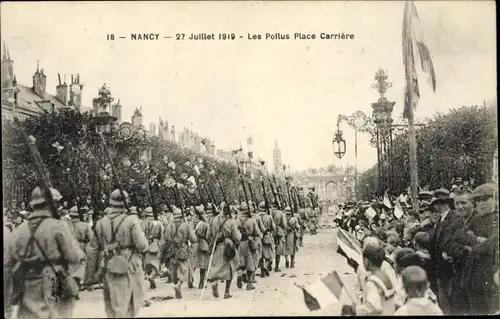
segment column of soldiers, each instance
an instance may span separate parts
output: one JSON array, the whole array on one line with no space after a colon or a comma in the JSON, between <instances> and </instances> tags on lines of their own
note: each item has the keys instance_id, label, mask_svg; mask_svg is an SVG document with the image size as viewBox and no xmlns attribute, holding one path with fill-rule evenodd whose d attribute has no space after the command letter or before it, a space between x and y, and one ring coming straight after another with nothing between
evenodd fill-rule
<instances>
[{"instance_id":1,"label":"column of soldiers","mask_svg":"<svg viewBox=\"0 0 500 319\"><path fill-rule=\"evenodd\" d=\"M151 289L156 289L159 276L165 272L168 282L173 282L175 298L182 298L183 287L203 289L210 286L214 297L219 298L219 283L224 282L224 299L231 298L231 284L235 278L238 289L255 290L257 274L262 278L269 277L273 269L276 273L281 271L280 264L284 258L286 268L295 268L297 252L302 243L305 228L316 227L318 209L304 208L294 214L289 206L281 210L275 204L268 208L265 202L255 205L251 202L228 206L223 202L218 206L211 203L184 209L165 205L155 214L152 207L148 207L139 213L137 207L129 207L130 199L125 191L117 189L110 194L108 204L98 219L84 220L92 210L85 204L76 205L68 209L67 215L62 209L62 196L57 190L51 189L53 200L64 218L52 214L41 188L33 189L30 205L32 209L25 221L12 230L4 227L10 234L4 236L4 292L7 315L23 318L71 318L74 303L81 289L91 290L94 284L102 285L106 316L111 317L135 317L145 302L146 281ZM193 274L199 269L199 282L195 286Z\"/></svg>"}]
</instances>

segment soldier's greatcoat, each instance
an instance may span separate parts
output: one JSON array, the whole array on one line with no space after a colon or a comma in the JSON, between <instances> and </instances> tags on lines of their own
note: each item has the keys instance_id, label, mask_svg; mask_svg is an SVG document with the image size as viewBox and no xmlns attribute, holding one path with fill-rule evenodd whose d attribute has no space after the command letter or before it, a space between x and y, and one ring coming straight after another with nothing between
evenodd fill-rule
<instances>
[{"instance_id":1,"label":"soldier's greatcoat","mask_svg":"<svg viewBox=\"0 0 500 319\"><path fill-rule=\"evenodd\" d=\"M144 255L144 266L147 273L151 267L158 272L160 267L159 256L160 242L162 231L161 221L157 221L152 217L146 217L141 223L141 228L144 234L148 241L148 246L147 250Z\"/></svg>"},{"instance_id":2,"label":"soldier's greatcoat","mask_svg":"<svg viewBox=\"0 0 500 319\"><path fill-rule=\"evenodd\" d=\"M276 250L276 255L281 255L279 256L285 255L285 246L286 242L285 238L287 226L287 221L286 216L282 211L278 210L276 210L273 216L272 216L276 226L275 238Z\"/></svg>"},{"instance_id":3,"label":"soldier's greatcoat","mask_svg":"<svg viewBox=\"0 0 500 319\"><path fill-rule=\"evenodd\" d=\"M210 225L209 223L207 238L210 244L215 243L215 249L209 273L207 275L210 280L230 280L238 268L240 259L239 257L238 250L235 246L240 243L241 235L236 222L231 216L226 216L223 214L219 214L212 219ZM235 256L231 260L227 260L224 257L224 248L226 244L235 248ZM213 247L209 244L210 252Z\"/></svg>"},{"instance_id":4,"label":"soldier's greatcoat","mask_svg":"<svg viewBox=\"0 0 500 319\"><path fill-rule=\"evenodd\" d=\"M300 231L300 225L296 217L295 217L290 214L291 215L287 216L287 220L286 225L287 225L285 239L285 244L283 253L285 256L294 255L296 251L296 241L297 235Z\"/></svg>"},{"instance_id":5,"label":"soldier's greatcoat","mask_svg":"<svg viewBox=\"0 0 500 319\"><path fill-rule=\"evenodd\" d=\"M70 226L73 232L75 237L79 244L80 248L83 252L86 252L86 248L87 244L91 241L94 235L90 225L77 219L78 220L72 220ZM90 283L93 281L87 276L86 269L86 262L83 262L82 264L75 273L75 277L83 279L85 283Z\"/></svg>"},{"instance_id":6,"label":"soldier's greatcoat","mask_svg":"<svg viewBox=\"0 0 500 319\"><path fill-rule=\"evenodd\" d=\"M177 279L183 282L187 282L189 278L190 274L189 258L190 258L189 242L193 243L197 242L197 239L193 229L189 226L187 222L179 220L167 225L163 233L162 242L164 246L160 248L161 254L165 254L169 247L173 247L173 255L168 260L168 264L172 277L174 284L177 280Z\"/></svg>"},{"instance_id":7,"label":"soldier's greatcoat","mask_svg":"<svg viewBox=\"0 0 500 319\"><path fill-rule=\"evenodd\" d=\"M264 212L260 212L258 216L262 222L262 224L265 230L262 241L262 257L266 259L273 259L275 256L275 250L274 235L276 231L276 226L274 221L271 216ZM270 244L265 242L269 240Z\"/></svg>"},{"instance_id":8,"label":"soldier's greatcoat","mask_svg":"<svg viewBox=\"0 0 500 319\"><path fill-rule=\"evenodd\" d=\"M76 269L85 256L78 244L67 222L53 218L48 210L35 210L28 218L28 222L20 225L11 233L6 251L4 262L4 284L9 284L7 292L12 293L12 280L15 268L19 266L19 262L24 261L26 269L23 273L27 277L21 287L23 294L19 306L19 318L72 318L73 300L62 302L53 292L52 283L56 281L56 277L36 243L31 238L32 234L57 272L64 267L61 263L65 262ZM11 301L9 296L5 296L7 301Z\"/></svg>"},{"instance_id":9,"label":"soldier's greatcoat","mask_svg":"<svg viewBox=\"0 0 500 319\"><path fill-rule=\"evenodd\" d=\"M208 224L203 221L199 221L194 227L194 231L197 238L198 242L192 244L191 249L192 255L193 269L207 269L210 257L210 253L211 253L210 249L206 252L200 251L200 246L204 246L207 247L208 245L207 237L208 233Z\"/></svg>"},{"instance_id":10,"label":"soldier's greatcoat","mask_svg":"<svg viewBox=\"0 0 500 319\"><path fill-rule=\"evenodd\" d=\"M108 273L109 260L102 258L98 258L101 262L98 270L99 274L102 274L104 287L103 286L105 310L108 317L113 318L135 317L143 304L145 291L144 272L142 265L142 256L148 247L148 242L140 226L140 221L136 215L128 215L119 211L115 211L108 214L98 221L95 228L97 234L89 246L88 252L93 255L101 253L108 245L112 243L112 233L115 233L115 241L121 249L120 255L124 257L128 262L128 266L127 273L120 275Z\"/></svg>"},{"instance_id":11,"label":"soldier's greatcoat","mask_svg":"<svg viewBox=\"0 0 500 319\"><path fill-rule=\"evenodd\" d=\"M261 238L262 234L256 221L254 218L248 218L243 220L240 230L242 236L240 242L239 250L240 260L240 268L244 269L248 271L254 271L258 265L258 255L259 251L257 238ZM257 245L255 252L251 248L251 241L255 241L256 247Z\"/></svg>"}]
</instances>

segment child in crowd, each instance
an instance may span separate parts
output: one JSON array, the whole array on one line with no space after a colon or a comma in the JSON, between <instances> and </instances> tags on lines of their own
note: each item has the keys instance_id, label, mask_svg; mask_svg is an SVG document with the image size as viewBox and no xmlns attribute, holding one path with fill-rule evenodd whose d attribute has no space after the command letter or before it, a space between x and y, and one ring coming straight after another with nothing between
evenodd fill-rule
<instances>
[{"instance_id":1,"label":"child in crowd","mask_svg":"<svg viewBox=\"0 0 500 319\"><path fill-rule=\"evenodd\" d=\"M414 238L414 247L416 250L416 252L420 257L422 261L422 267L426 272L428 280L430 284L430 288L436 295L437 291L437 284L435 264L432 259L429 252L430 239L430 235L425 232L418 232Z\"/></svg>"},{"instance_id":2,"label":"child in crowd","mask_svg":"<svg viewBox=\"0 0 500 319\"><path fill-rule=\"evenodd\" d=\"M396 291L395 302L396 308L400 307L406 302L407 296L405 290L403 289L402 276L403 271L408 267L413 266L417 266L421 267L423 262L419 254L415 252L410 248L402 248L396 252L395 261L395 265L396 273L399 280L397 285L396 283ZM437 304L437 298L433 291L428 287L425 294L428 299L433 302Z\"/></svg>"},{"instance_id":3,"label":"child in crowd","mask_svg":"<svg viewBox=\"0 0 500 319\"><path fill-rule=\"evenodd\" d=\"M355 307L355 311L356 315L391 315L395 313L394 298L394 286L389 277L381 268L383 261L384 263L385 252L382 246L380 245L369 243L363 250L363 263L364 269L368 272L363 287L363 300L361 304Z\"/></svg>"},{"instance_id":4,"label":"child in crowd","mask_svg":"<svg viewBox=\"0 0 500 319\"><path fill-rule=\"evenodd\" d=\"M428 315L443 315L442 311L437 304L431 301L426 295L426 291L428 290L429 284L425 270L418 266L410 266L403 269L402 276L403 287L407 296L407 299L404 305L396 311L395 316Z\"/></svg>"}]
</instances>

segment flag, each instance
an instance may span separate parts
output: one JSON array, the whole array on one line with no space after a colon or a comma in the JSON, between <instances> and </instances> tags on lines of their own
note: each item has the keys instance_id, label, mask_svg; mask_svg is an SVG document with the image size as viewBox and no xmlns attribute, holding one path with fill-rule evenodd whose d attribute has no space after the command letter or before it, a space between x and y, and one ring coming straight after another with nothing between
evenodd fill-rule
<instances>
[{"instance_id":1,"label":"flag","mask_svg":"<svg viewBox=\"0 0 500 319\"><path fill-rule=\"evenodd\" d=\"M324 308L335 303L339 302L343 291L344 285L340 277L336 271L333 272L322 278L317 282L313 284L306 286L299 286L303 293L304 301L307 307L310 311L314 311L319 309Z\"/></svg>"},{"instance_id":2,"label":"flag","mask_svg":"<svg viewBox=\"0 0 500 319\"><path fill-rule=\"evenodd\" d=\"M337 234L338 253L345 257L353 260L359 264L362 264L363 260L362 255L362 249L358 241L354 236L340 228L339 227Z\"/></svg>"},{"instance_id":3,"label":"flag","mask_svg":"<svg viewBox=\"0 0 500 319\"><path fill-rule=\"evenodd\" d=\"M368 207L370 208L367 208L365 212L365 216L369 219L373 219L377 214L377 213L372 207Z\"/></svg>"},{"instance_id":4,"label":"flag","mask_svg":"<svg viewBox=\"0 0 500 319\"><path fill-rule=\"evenodd\" d=\"M392 208L392 205L388 195L387 190L386 190L384 194L383 204L388 208Z\"/></svg>"},{"instance_id":5,"label":"flag","mask_svg":"<svg viewBox=\"0 0 500 319\"><path fill-rule=\"evenodd\" d=\"M411 0L406 0L405 5L403 23L402 46L403 44L403 63L405 67L406 82L405 95L405 101L403 117L407 119L418 103L420 96L417 73L415 63L416 60L420 60L422 71L428 74L431 87L435 93L436 87L436 78L433 64L428 47L424 41L423 30L415 5Z\"/></svg>"},{"instance_id":6,"label":"flag","mask_svg":"<svg viewBox=\"0 0 500 319\"><path fill-rule=\"evenodd\" d=\"M394 216L398 219L399 219L403 216L404 212L399 201L400 200L397 200L395 205L394 212Z\"/></svg>"}]
</instances>

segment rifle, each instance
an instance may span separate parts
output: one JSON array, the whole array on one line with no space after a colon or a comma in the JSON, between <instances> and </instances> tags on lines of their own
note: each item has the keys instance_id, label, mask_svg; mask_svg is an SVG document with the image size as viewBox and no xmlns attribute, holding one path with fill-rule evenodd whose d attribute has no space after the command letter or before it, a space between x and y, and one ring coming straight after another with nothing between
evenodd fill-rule
<instances>
[{"instance_id":1,"label":"rifle","mask_svg":"<svg viewBox=\"0 0 500 319\"><path fill-rule=\"evenodd\" d=\"M266 210L269 215L270 213L270 207L266 192L265 185L265 183L263 178L261 175L261 182L263 191L264 199L266 207Z\"/></svg>"},{"instance_id":2,"label":"rifle","mask_svg":"<svg viewBox=\"0 0 500 319\"><path fill-rule=\"evenodd\" d=\"M258 208L256 203L257 199L253 191L253 189L252 185L249 180L248 182L249 186L249 191L251 196L254 209L255 212L256 210L257 212Z\"/></svg>"},{"instance_id":3,"label":"rifle","mask_svg":"<svg viewBox=\"0 0 500 319\"><path fill-rule=\"evenodd\" d=\"M106 154L111 168L112 176L113 180L118 188L120 194L123 199L125 208L127 212L127 213L131 213L128 206L127 199L125 196L124 191L118 179L112 158L111 153L106 143L103 135L101 131L98 134L102 143L104 148L105 148Z\"/></svg>"},{"instance_id":4,"label":"rifle","mask_svg":"<svg viewBox=\"0 0 500 319\"><path fill-rule=\"evenodd\" d=\"M246 203L247 203L248 208L250 211L251 213L251 208L250 204L246 190L245 183L243 177L242 173L241 175L241 170L239 165L239 161L236 159L238 175L240 176L240 179L243 190L244 195Z\"/></svg>"}]
</instances>

